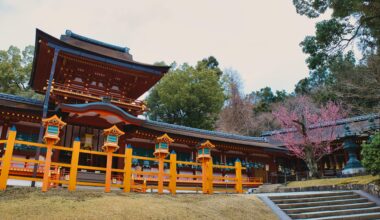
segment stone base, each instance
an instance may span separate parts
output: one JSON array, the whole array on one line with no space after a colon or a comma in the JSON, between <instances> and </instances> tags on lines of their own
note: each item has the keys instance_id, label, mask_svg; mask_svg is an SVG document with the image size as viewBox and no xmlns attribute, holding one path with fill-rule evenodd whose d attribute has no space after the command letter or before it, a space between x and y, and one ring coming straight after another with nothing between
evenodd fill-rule
<instances>
[{"instance_id":1,"label":"stone base","mask_svg":"<svg viewBox=\"0 0 380 220\"><path fill-rule=\"evenodd\" d=\"M352 168L344 169L342 172L343 175L349 175L354 174L363 173L365 172L365 168L361 167L357 168Z\"/></svg>"}]
</instances>

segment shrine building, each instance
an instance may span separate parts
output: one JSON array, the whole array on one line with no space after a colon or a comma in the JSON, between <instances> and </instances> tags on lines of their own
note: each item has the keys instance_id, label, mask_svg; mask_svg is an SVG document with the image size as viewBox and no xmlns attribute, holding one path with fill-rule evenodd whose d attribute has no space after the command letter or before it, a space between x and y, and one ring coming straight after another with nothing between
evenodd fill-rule
<instances>
[{"instance_id":1,"label":"shrine building","mask_svg":"<svg viewBox=\"0 0 380 220\"><path fill-rule=\"evenodd\" d=\"M44 96L44 101L7 94L0 94L0 122L1 140L6 139L11 126L17 130L17 140L40 142L42 137L41 120L56 115L67 124L63 128L57 145L70 148L77 137L80 141L80 149L101 152L105 141L103 131L115 125L123 133L118 140L117 154L124 154L127 147L132 147L134 156L154 157L156 138L165 135L171 138L170 152L176 152L177 160L195 162L200 153L198 146L206 141L213 145L210 152L213 164L217 165L234 166L235 161L239 160L244 168L242 175L246 178L254 177L261 178L261 183L278 181L276 174L288 167L298 172L306 169L302 161L288 155L286 148L271 138L273 133L267 132L261 137L251 137L199 129L149 120L140 116L148 110L144 102L138 99L151 88L168 72L170 67L146 64L134 60L129 48L112 45L67 31L59 39L37 29L36 34L34 60L29 85L35 92ZM33 147L23 144L15 144L13 156L29 160L38 157L43 160L46 155L46 149L39 152ZM105 156L82 153L79 157L79 165L105 167L107 163ZM320 166L337 169L348 160L346 152L340 151L337 155L324 159ZM132 168L150 172L158 169L158 164L149 160L132 159ZM70 163L71 157L70 152L54 149L52 153L52 163ZM79 168L77 177L96 181L102 173ZM178 164L177 173L195 175L201 172L199 168L186 164ZM235 177L235 172L227 168L214 169L214 175ZM123 169L125 159L114 157L112 163L112 169ZM32 170L33 164L23 164L19 167ZM5 144L0 144L0 157L4 154ZM168 169L166 162L164 168Z\"/></svg>"},{"instance_id":2,"label":"shrine building","mask_svg":"<svg viewBox=\"0 0 380 220\"><path fill-rule=\"evenodd\" d=\"M250 137L205 130L148 120L138 116L147 111L146 104L137 99L155 85L169 70L170 66L160 66L141 63L134 60L129 48L116 46L76 34L68 30L59 39L37 29L35 41L35 52L31 76L29 84L34 91L47 97L44 102L35 99L25 98L8 94L0 94L1 139L6 139L7 131L14 125L17 130L17 139L38 142L40 134L41 119L55 115L59 116L67 124L64 128L58 145L70 147L75 138L79 137L81 141L81 148L96 151L102 151L103 139L102 130L115 125L126 134L119 138L120 147L116 153L124 154L126 146L132 146L134 155L154 157L155 138L164 134L169 135L174 141L170 146L170 151L175 151L179 160L186 161L196 161L197 153L197 146L202 142L207 140L216 146L211 151L214 164L227 165L233 165L238 158L244 167L251 167L252 171L248 170L242 175L266 178L268 173L277 171L276 158L282 157L287 158L286 151L283 147L278 147L271 144L263 137ZM106 162L105 158L94 156L89 157L84 154L79 158L79 164L91 166L105 166ZM23 145L15 145L14 155L27 159L35 157L36 149ZM52 162L69 162L70 155L59 150L53 150ZM139 166L144 170L154 170L158 165L149 161L143 161L133 160L133 166ZM197 169L189 165L178 166L178 173L196 173ZM124 160L114 158L113 168L122 168ZM220 174L234 176L233 172L226 169L219 169ZM0 149L3 155L4 149L4 143ZM39 156L44 157L43 149Z\"/></svg>"}]
</instances>

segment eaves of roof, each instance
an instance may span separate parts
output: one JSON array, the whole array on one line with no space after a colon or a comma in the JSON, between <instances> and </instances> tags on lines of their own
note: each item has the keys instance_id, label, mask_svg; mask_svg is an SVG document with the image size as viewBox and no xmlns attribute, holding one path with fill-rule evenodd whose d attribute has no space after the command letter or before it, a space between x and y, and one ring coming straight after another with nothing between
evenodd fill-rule
<instances>
[{"instance_id":1,"label":"eaves of roof","mask_svg":"<svg viewBox=\"0 0 380 220\"><path fill-rule=\"evenodd\" d=\"M309 128L313 129L314 128L342 125L361 121L365 121L374 118L372 119L376 119L380 118L380 114L372 113L374 114L370 114L358 116L347 118L342 119L332 122L333 121L324 122L316 124L311 125ZM267 131L262 132L262 137L271 136L273 135L286 133L295 131L295 129L288 128L286 129L281 129L277 130Z\"/></svg>"},{"instance_id":2,"label":"eaves of roof","mask_svg":"<svg viewBox=\"0 0 380 220\"><path fill-rule=\"evenodd\" d=\"M10 101L17 102L21 103L34 105L38 106L42 106L43 104L43 102L39 100L30 98L27 98L15 95L8 94L2 93L0 93L0 99Z\"/></svg>"}]
</instances>

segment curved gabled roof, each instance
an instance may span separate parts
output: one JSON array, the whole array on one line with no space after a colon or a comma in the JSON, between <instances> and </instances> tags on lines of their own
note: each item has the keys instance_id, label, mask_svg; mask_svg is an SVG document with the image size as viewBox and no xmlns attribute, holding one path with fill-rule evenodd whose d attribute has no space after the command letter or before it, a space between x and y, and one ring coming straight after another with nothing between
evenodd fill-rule
<instances>
[{"instance_id":1,"label":"curved gabled roof","mask_svg":"<svg viewBox=\"0 0 380 220\"><path fill-rule=\"evenodd\" d=\"M284 148L274 146L269 143L266 138L262 137L253 137L231 134L226 133L222 132L212 131L178 125L171 124L143 119L134 116L126 112L122 109L114 105L109 103L99 102L92 102L94 103L78 104L60 104L57 108L65 111L84 112L94 110L99 110L111 112L123 118L124 120L141 127L165 133L169 133L203 139L214 141L218 141L255 147L260 147L267 148L272 150L285 151Z\"/></svg>"},{"instance_id":2,"label":"curved gabled roof","mask_svg":"<svg viewBox=\"0 0 380 220\"><path fill-rule=\"evenodd\" d=\"M126 112L122 109L112 104L103 102L91 102L93 103L75 104L59 104L56 109L57 111L59 110L67 112L68 111L81 112L85 112L93 110L98 110L111 112L119 116L124 119L124 120L133 123L131 124L142 125L144 122L144 120L136 117Z\"/></svg>"}]
</instances>

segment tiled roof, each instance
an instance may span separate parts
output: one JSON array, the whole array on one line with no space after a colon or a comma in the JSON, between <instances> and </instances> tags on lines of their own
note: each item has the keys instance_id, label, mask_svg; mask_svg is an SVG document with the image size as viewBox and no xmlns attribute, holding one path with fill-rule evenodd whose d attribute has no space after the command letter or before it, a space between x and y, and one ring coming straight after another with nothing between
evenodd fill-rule
<instances>
[{"instance_id":1,"label":"tiled roof","mask_svg":"<svg viewBox=\"0 0 380 220\"><path fill-rule=\"evenodd\" d=\"M30 98L27 98L15 95L7 94L4 93L0 93L0 99L11 101L18 102L22 103L35 105L42 106L43 104L43 102L39 100Z\"/></svg>"},{"instance_id":2,"label":"tiled roof","mask_svg":"<svg viewBox=\"0 0 380 220\"><path fill-rule=\"evenodd\" d=\"M73 38L83 41L93 44L111 49L125 53L127 53L129 52L129 48L127 47L123 47L115 45L97 40L87 37L71 32L73 31L67 30L66 30L65 34Z\"/></svg>"},{"instance_id":3,"label":"tiled roof","mask_svg":"<svg viewBox=\"0 0 380 220\"><path fill-rule=\"evenodd\" d=\"M373 113L371 114L370 114L358 116L347 118L341 119L335 122L330 121L328 122L324 122L316 124L311 125L309 128L314 128L331 126L334 125L334 126L347 124L349 123L353 123L362 121L366 121L370 119L378 119L380 118L380 114ZM295 129L287 128L289 129L282 129L270 131L266 131L262 132L262 136L269 136L277 134L285 133L295 131Z\"/></svg>"},{"instance_id":4,"label":"tiled roof","mask_svg":"<svg viewBox=\"0 0 380 220\"><path fill-rule=\"evenodd\" d=\"M199 133L208 135L221 137L231 139L249 141L259 142L268 143L267 138L263 137L254 137L238 135L221 132L201 129L189 127L161 122L146 120L147 121L143 124L149 124L154 126L163 127L180 130L182 130L195 133Z\"/></svg>"}]
</instances>

